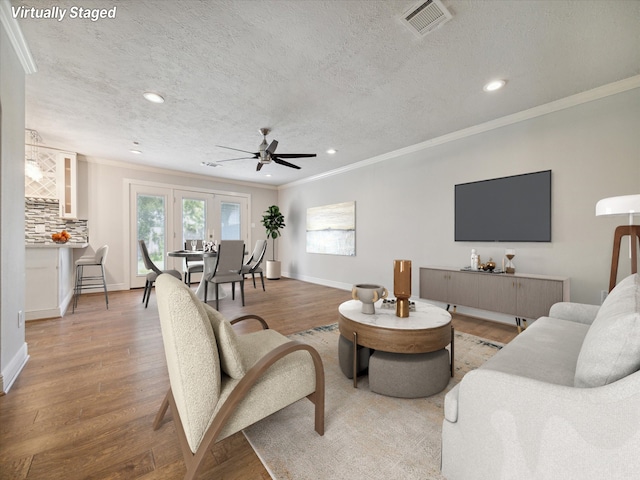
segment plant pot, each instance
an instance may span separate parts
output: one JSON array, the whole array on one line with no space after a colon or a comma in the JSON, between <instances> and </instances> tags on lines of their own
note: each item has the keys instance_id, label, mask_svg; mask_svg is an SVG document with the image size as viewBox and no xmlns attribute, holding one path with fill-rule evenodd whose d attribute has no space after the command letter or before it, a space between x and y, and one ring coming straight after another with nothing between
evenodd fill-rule
<instances>
[{"instance_id":1,"label":"plant pot","mask_svg":"<svg viewBox=\"0 0 640 480\"><path fill-rule=\"evenodd\" d=\"M280 279L281 271L281 262L273 260L267 260L266 273L267 279L271 280L275 280Z\"/></svg>"}]
</instances>

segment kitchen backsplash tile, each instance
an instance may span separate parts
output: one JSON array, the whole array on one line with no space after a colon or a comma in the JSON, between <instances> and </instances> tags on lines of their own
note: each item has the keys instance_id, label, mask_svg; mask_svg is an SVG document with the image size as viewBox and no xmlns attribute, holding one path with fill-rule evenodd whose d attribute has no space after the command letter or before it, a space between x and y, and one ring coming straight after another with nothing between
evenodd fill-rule
<instances>
[{"instance_id":1,"label":"kitchen backsplash tile","mask_svg":"<svg viewBox=\"0 0 640 480\"><path fill-rule=\"evenodd\" d=\"M59 205L58 200L32 197L27 197L25 200L25 243L32 244L51 242L51 234L63 230L67 230L71 236L69 243L88 243L88 220L67 220L59 217ZM36 225L44 225L44 233L35 233Z\"/></svg>"}]
</instances>

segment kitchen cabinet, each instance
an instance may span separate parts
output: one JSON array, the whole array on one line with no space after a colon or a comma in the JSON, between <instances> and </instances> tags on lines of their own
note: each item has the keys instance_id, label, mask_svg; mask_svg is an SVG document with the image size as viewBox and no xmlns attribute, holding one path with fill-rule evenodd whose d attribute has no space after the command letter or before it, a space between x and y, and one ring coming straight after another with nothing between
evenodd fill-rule
<instances>
[{"instance_id":1,"label":"kitchen cabinet","mask_svg":"<svg viewBox=\"0 0 640 480\"><path fill-rule=\"evenodd\" d=\"M26 274L25 319L30 320L59 317L64 314L73 297L74 268L74 251L82 252L87 247L87 243L68 243L66 244L39 244L26 246L25 264Z\"/></svg>"},{"instance_id":2,"label":"kitchen cabinet","mask_svg":"<svg viewBox=\"0 0 640 480\"><path fill-rule=\"evenodd\" d=\"M57 152L56 178L60 213L60 218L71 219L77 219L77 159L75 153L65 152Z\"/></svg>"},{"instance_id":3,"label":"kitchen cabinet","mask_svg":"<svg viewBox=\"0 0 640 480\"><path fill-rule=\"evenodd\" d=\"M59 206L59 217L66 219L77 219L77 154L44 147L39 147L36 153L38 169L41 173L40 178L25 177L25 196L29 197L58 200Z\"/></svg>"}]
</instances>

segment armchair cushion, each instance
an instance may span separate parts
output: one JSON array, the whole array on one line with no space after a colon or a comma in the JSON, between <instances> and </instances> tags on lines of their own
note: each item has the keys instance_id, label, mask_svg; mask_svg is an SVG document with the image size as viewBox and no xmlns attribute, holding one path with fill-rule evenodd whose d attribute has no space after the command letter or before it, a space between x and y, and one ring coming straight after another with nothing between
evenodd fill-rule
<instances>
[{"instance_id":1,"label":"armchair cushion","mask_svg":"<svg viewBox=\"0 0 640 480\"><path fill-rule=\"evenodd\" d=\"M585 338L577 360L575 376L575 387L598 387L614 382L640 369L640 278L637 273L626 278L615 287L604 301L598 313Z\"/></svg>"},{"instance_id":2,"label":"armchair cushion","mask_svg":"<svg viewBox=\"0 0 640 480\"><path fill-rule=\"evenodd\" d=\"M220 356L221 370L233 379L240 379L245 375L248 370L242 356L238 340L238 336L229 322L216 310L207 304L203 303L204 308L206 312L214 332Z\"/></svg>"},{"instance_id":3,"label":"armchair cushion","mask_svg":"<svg viewBox=\"0 0 640 480\"><path fill-rule=\"evenodd\" d=\"M251 394L244 399L221 432L219 438L221 439L244 428L292 403L309 395L316 390L313 360L307 351L298 351L289 354L276 362L272 367L268 369L257 383L252 387ZM267 329L237 336L240 347L246 354L245 360L247 367L252 367L263 357L278 346L291 342L288 338L273 330ZM220 399L216 412L239 381L223 375Z\"/></svg>"}]
</instances>

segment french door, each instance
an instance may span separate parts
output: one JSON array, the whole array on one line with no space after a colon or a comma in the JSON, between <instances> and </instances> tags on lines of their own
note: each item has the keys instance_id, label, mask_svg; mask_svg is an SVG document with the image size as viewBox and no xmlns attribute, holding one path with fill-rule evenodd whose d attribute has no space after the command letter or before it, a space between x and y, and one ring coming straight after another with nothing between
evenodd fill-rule
<instances>
[{"instance_id":1,"label":"french door","mask_svg":"<svg viewBox=\"0 0 640 480\"><path fill-rule=\"evenodd\" d=\"M147 270L144 266L138 247L138 240L143 239L147 245L151 258L160 269L173 269L184 271L185 267L183 259L166 256L169 251L191 248L191 240L210 242L224 240L244 240L248 250L249 216L248 212L249 196L196 190L188 190L166 187L131 184L130 193L130 225L131 249L130 284L132 288L144 286ZM198 277L194 275L191 281L199 281Z\"/></svg>"},{"instance_id":2,"label":"french door","mask_svg":"<svg viewBox=\"0 0 640 480\"><path fill-rule=\"evenodd\" d=\"M130 190L130 235L131 239L130 264L130 288L143 287L149 270L145 268L139 245L139 240L144 240L151 259L159 269L167 269L167 253L173 246L171 242L173 218L173 209L169 208L172 201L172 193L170 189L132 184Z\"/></svg>"}]
</instances>

